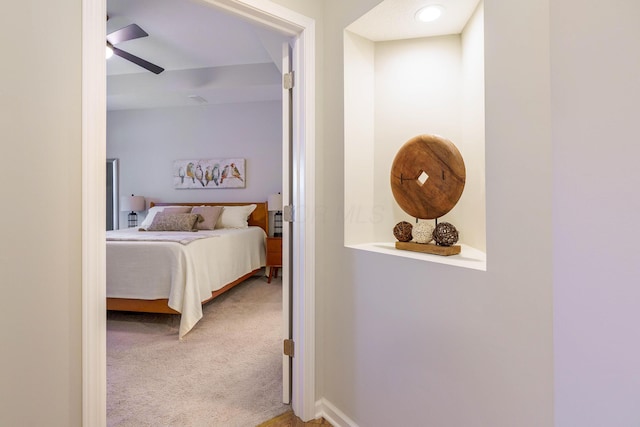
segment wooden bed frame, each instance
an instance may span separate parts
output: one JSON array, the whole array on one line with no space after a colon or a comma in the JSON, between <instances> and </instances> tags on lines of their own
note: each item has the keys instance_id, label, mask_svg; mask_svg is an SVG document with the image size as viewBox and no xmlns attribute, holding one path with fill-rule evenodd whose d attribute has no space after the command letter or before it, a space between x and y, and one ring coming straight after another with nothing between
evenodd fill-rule
<instances>
[{"instance_id":1,"label":"wooden bed frame","mask_svg":"<svg viewBox=\"0 0 640 427\"><path fill-rule=\"evenodd\" d=\"M111 298L107 297L106 306L108 310L152 313L181 314L168 306L168 299L144 300L138 299L116 298ZM268 236L268 226L269 220L267 206L267 202L231 202L227 203L217 202L181 202L177 203L155 202L151 202L149 207L160 206L239 206L251 204L256 204L256 208L249 217L248 222L249 226L258 226L264 229L265 232ZM245 275L226 285L220 289L212 292L211 297L202 302L203 305L230 289L251 277L261 269L257 269Z\"/></svg>"}]
</instances>

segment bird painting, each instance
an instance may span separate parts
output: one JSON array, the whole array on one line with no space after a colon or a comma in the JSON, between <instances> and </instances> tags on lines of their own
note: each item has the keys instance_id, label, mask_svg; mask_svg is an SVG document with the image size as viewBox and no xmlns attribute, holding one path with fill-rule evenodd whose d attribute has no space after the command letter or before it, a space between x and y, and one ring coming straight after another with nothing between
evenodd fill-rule
<instances>
[{"instance_id":1,"label":"bird painting","mask_svg":"<svg viewBox=\"0 0 640 427\"><path fill-rule=\"evenodd\" d=\"M246 186L245 165L246 160L243 158L194 158L190 159L175 160L172 168L174 188L193 189L243 188Z\"/></svg>"},{"instance_id":2,"label":"bird painting","mask_svg":"<svg viewBox=\"0 0 640 427\"><path fill-rule=\"evenodd\" d=\"M205 173L205 186L208 186L209 182L213 181L212 180L212 177L211 166L206 166Z\"/></svg>"},{"instance_id":3,"label":"bird painting","mask_svg":"<svg viewBox=\"0 0 640 427\"><path fill-rule=\"evenodd\" d=\"M205 185L203 180L204 174L201 165L198 164L196 167L195 174L196 179L197 179L204 188Z\"/></svg>"},{"instance_id":4,"label":"bird painting","mask_svg":"<svg viewBox=\"0 0 640 427\"><path fill-rule=\"evenodd\" d=\"M243 183L244 181L238 169L235 164L236 163L231 163L232 172L232 176L235 178L240 179Z\"/></svg>"},{"instance_id":5,"label":"bird painting","mask_svg":"<svg viewBox=\"0 0 640 427\"><path fill-rule=\"evenodd\" d=\"M194 168L195 166L193 162L189 162L187 166L186 175L192 179L192 183L196 184L195 183L195 179Z\"/></svg>"},{"instance_id":6,"label":"bird painting","mask_svg":"<svg viewBox=\"0 0 640 427\"><path fill-rule=\"evenodd\" d=\"M213 181L217 187L219 185L220 175L220 171L219 164L215 164L212 171L212 177Z\"/></svg>"},{"instance_id":7,"label":"bird painting","mask_svg":"<svg viewBox=\"0 0 640 427\"><path fill-rule=\"evenodd\" d=\"M221 185L228 176L229 170L229 165L225 165L225 166L222 171L222 172L220 181Z\"/></svg>"}]
</instances>

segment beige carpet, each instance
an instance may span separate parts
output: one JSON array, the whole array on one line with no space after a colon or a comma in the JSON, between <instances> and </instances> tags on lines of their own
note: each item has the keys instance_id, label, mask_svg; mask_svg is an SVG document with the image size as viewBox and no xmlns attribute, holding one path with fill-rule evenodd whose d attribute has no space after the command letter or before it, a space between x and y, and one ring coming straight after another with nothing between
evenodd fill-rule
<instances>
[{"instance_id":1,"label":"beige carpet","mask_svg":"<svg viewBox=\"0 0 640 427\"><path fill-rule=\"evenodd\" d=\"M205 306L204 317L182 341L177 340L179 321L178 316L170 315L109 312L107 316L107 426L114 426L253 427L291 408L281 403L282 386L281 283L279 279L268 284L264 276L255 276Z\"/></svg>"}]
</instances>

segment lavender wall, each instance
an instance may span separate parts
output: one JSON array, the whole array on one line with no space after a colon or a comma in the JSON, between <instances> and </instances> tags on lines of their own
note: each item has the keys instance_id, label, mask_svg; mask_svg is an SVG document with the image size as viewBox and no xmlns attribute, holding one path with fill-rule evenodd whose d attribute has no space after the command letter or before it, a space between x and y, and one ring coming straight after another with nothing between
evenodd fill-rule
<instances>
[{"instance_id":1,"label":"lavender wall","mask_svg":"<svg viewBox=\"0 0 640 427\"><path fill-rule=\"evenodd\" d=\"M281 104L277 101L251 103L197 106L199 107L112 111L107 114L107 158L120 158L120 195L133 194L145 196L148 201L266 201L269 194L281 191L282 173L282 136ZM174 189L171 169L174 159L225 158L246 158L246 187L242 189ZM126 213L121 213L120 228L126 227ZM145 212L139 214L139 222L143 219Z\"/></svg>"}]
</instances>

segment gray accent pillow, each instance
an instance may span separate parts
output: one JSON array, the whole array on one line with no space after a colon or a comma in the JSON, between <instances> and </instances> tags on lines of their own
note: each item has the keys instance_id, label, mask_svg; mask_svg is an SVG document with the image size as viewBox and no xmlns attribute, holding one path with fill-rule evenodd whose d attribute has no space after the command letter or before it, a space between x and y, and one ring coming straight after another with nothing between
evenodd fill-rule
<instances>
[{"instance_id":1,"label":"gray accent pillow","mask_svg":"<svg viewBox=\"0 0 640 427\"><path fill-rule=\"evenodd\" d=\"M154 219L156 214L160 212L171 213L190 213L192 207L188 206L155 206L150 208L144 220L140 226L141 229L146 229L150 226Z\"/></svg>"},{"instance_id":2,"label":"gray accent pillow","mask_svg":"<svg viewBox=\"0 0 640 427\"><path fill-rule=\"evenodd\" d=\"M151 224L147 229L147 231L197 231L196 224L200 218L200 215L191 213L172 213L158 212L155 216Z\"/></svg>"},{"instance_id":3,"label":"gray accent pillow","mask_svg":"<svg viewBox=\"0 0 640 427\"><path fill-rule=\"evenodd\" d=\"M201 230L214 230L215 226L222 211L222 206L198 206L192 208L191 213L200 215L203 219L197 223L196 227Z\"/></svg>"}]
</instances>

